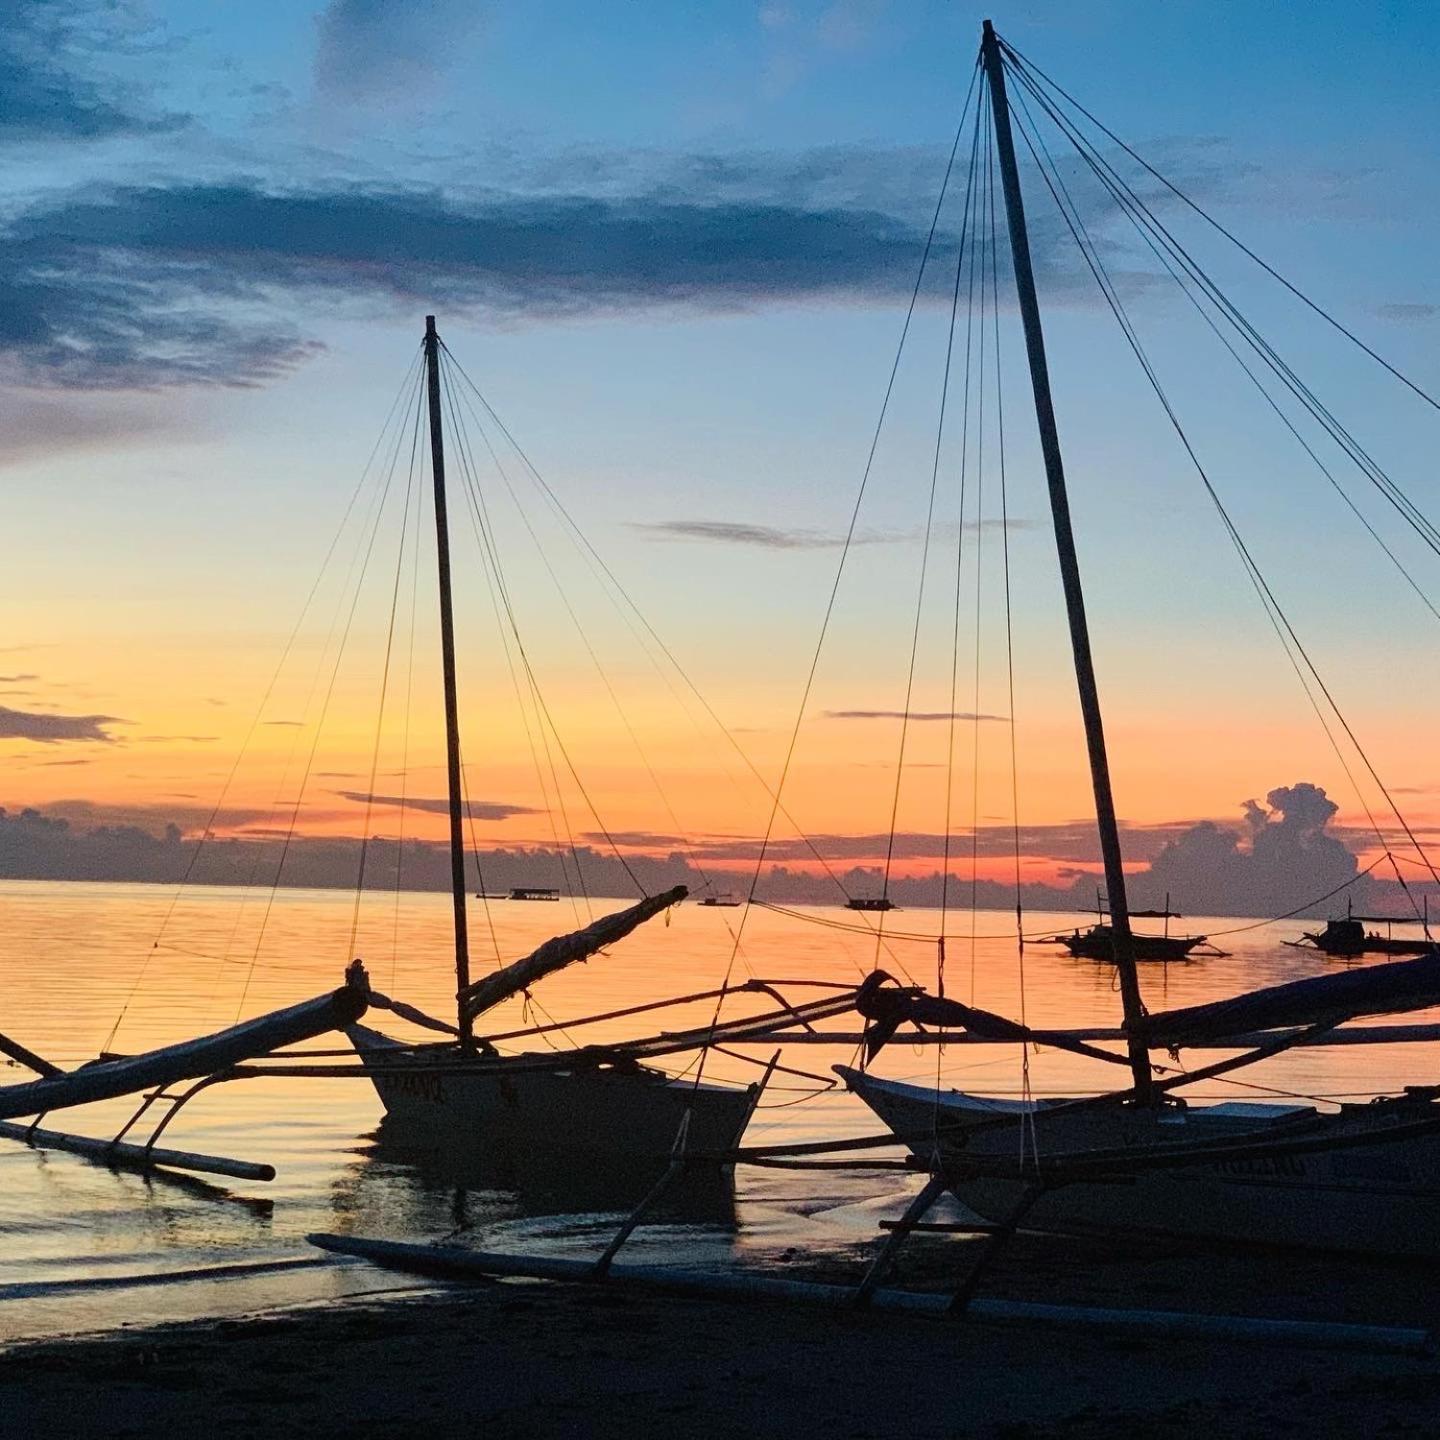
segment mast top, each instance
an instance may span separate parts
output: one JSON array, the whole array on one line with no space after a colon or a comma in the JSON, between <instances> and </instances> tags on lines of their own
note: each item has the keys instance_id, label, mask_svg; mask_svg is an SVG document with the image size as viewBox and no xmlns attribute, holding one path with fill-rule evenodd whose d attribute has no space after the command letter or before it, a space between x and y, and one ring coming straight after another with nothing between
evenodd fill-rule
<instances>
[{"instance_id":1,"label":"mast top","mask_svg":"<svg viewBox=\"0 0 1440 1440\"><path fill-rule=\"evenodd\" d=\"M436 335L435 315L428 315L425 317L426 323L426 337L429 338Z\"/></svg>"}]
</instances>

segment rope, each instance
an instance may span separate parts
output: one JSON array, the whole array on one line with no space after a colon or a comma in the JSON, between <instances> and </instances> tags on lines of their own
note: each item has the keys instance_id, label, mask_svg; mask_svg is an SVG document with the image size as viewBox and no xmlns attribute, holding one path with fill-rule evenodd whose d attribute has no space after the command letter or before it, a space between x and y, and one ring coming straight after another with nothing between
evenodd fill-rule
<instances>
[{"instance_id":1,"label":"rope","mask_svg":"<svg viewBox=\"0 0 1440 1440\"><path fill-rule=\"evenodd\" d=\"M1433 408L1440 410L1440 402L1385 359L1245 244L1189 196L1109 129L1042 70L1002 38L997 36L1002 49L1023 80L1029 74L1037 77L1073 106L1192 211L1229 241L1317 315Z\"/></svg>"},{"instance_id":2,"label":"rope","mask_svg":"<svg viewBox=\"0 0 1440 1440\"><path fill-rule=\"evenodd\" d=\"M1057 170L1053 176L1041 159L1026 123L1029 118L1022 95L1020 110L1016 116L1019 129L1069 229L1119 325L1217 511L1251 581L1276 628L1283 626L1282 644L1293 666L1297 653L1329 707L1420 858L1429 867L1431 863L1304 646L1220 498L1154 371L1098 254L1087 236L1077 210L1072 217L1073 201L1067 206L1060 194L1070 197ZM1382 845L1385 841L1361 795L1361 802ZM1396 875L1419 916L1420 911L1397 869ZM1040 150L1050 159L1041 139ZM1326 735L1336 744L1326 724ZM1345 763L1336 745L1337 756ZM1431 874L1440 884L1440 875Z\"/></svg>"}]
</instances>

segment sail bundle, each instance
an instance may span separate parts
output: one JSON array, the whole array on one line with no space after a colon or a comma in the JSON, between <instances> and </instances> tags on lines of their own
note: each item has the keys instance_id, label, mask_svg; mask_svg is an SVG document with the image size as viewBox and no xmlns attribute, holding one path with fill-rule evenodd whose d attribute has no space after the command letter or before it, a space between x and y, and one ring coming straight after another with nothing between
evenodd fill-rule
<instances>
[{"instance_id":1,"label":"sail bundle","mask_svg":"<svg viewBox=\"0 0 1440 1440\"><path fill-rule=\"evenodd\" d=\"M528 956L502 968L460 991L458 996L462 1022L470 1022L482 1013L548 975L573 963L587 958L605 946L624 938L641 924L684 899L689 891L682 884L649 897L626 909L601 918L580 930L552 938Z\"/></svg>"}]
</instances>

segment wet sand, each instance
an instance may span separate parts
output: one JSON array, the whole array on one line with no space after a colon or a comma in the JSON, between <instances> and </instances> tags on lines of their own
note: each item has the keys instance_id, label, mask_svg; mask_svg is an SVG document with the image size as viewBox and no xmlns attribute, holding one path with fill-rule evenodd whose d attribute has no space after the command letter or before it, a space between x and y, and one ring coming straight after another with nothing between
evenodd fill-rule
<instances>
[{"instance_id":1,"label":"wet sand","mask_svg":"<svg viewBox=\"0 0 1440 1440\"><path fill-rule=\"evenodd\" d=\"M0 1434L75 1437L217 1434L324 1437L428 1432L434 1426L491 1437L868 1437L1084 1437L1130 1433L1150 1436L1429 1435L1440 1433L1440 1360L1226 1342L1170 1342L1086 1332L880 1315L827 1313L771 1303L736 1304L524 1282L506 1282L424 1295L15 1346L0 1355ZM1024 1241L995 1271L985 1293L1030 1298L1414 1325L1439 1319L1435 1268L1156 1249L1048 1248ZM904 1278L924 1286L955 1265L955 1243L918 1240ZM821 1279L852 1275L854 1256L795 1270Z\"/></svg>"}]
</instances>

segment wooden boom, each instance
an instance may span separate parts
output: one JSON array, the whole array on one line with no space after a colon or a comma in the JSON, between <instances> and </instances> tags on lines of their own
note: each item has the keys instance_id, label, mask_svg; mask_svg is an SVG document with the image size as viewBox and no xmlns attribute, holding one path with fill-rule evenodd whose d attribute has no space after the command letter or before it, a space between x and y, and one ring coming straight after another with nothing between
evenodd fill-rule
<instances>
[{"instance_id":1,"label":"wooden boom","mask_svg":"<svg viewBox=\"0 0 1440 1440\"><path fill-rule=\"evenodd\" d=\"M631 907L603 917L581 930L550 939L530 955L504 967L461 991L459 996L461 1015L470 1020L551 973L586 958L608 944L617 942L643 923L685 898L688 893L686 886L677 886L654 896L647 897Z\"/></svg>"}]
</instances>

